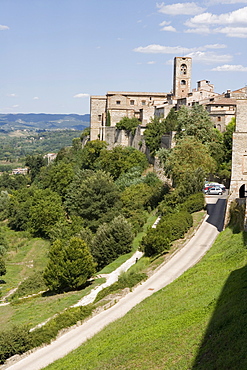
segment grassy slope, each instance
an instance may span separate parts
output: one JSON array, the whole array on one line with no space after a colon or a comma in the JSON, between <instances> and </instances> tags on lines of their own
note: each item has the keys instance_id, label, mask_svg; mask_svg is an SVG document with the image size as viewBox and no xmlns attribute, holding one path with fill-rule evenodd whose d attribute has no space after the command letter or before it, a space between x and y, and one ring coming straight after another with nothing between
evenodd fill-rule
<instances>
[{"instance_id":1,"label":"grassy slope","mask_svg":"<svg viewBox=\"0 0 247 370\"><path fill-rule=\"evenodd\" d=\"M174 282L137 306L124 317L109 326L71 354L47 367L46 370L72 370L137 369L202 369L206 370L215 369L247 369L246 349L247 335L247 254L245 234L232 234L231 230L227 229L220 234L214 245L204 258L195 266Z\"/></svg>"}]
</instances>

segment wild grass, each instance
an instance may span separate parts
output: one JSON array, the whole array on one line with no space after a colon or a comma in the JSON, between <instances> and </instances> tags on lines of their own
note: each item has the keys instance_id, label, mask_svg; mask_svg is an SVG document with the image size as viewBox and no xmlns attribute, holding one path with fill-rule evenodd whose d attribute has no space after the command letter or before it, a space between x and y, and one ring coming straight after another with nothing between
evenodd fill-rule
<instances>
[{"instance_id":1,"label":"wild grass","mask_svg":"<svg viewBox=\"0 0 247 370\"><path fill-rule=\"evenodd\" d=\"M133 309L121 319L111 324L75 351L64 358L47 367L47 370L78 370L143 369L192 370L227 369L245 370L247 366L246 348L247 342L247 269L246 264L247 260L246 233L234 234L229 228L219 235L213 246L200 262L171 284L144 301Z\"/></svg>"}]
</instances>

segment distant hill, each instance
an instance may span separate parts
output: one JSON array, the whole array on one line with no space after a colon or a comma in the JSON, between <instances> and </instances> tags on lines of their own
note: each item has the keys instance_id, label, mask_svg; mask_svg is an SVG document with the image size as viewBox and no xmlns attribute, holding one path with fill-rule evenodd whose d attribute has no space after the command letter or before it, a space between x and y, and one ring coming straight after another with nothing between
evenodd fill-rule
<instances>
[{"instance_id":1,"label":"distant hill","mask_svg":"<svg viewBox=\"0 0 247 370\"><path fill-rule=\"evenodd\" d=\"M28 114L23 114L20 113L16 114L0 114L0 130L3 131L22 130L26 129L31 130L45 130L68 129L83 130L84 128L89 126L90 118L90 114L79 115L77 114L43 114L45 113L36 114L32 113Z\"/></svg>"}]
</instances>

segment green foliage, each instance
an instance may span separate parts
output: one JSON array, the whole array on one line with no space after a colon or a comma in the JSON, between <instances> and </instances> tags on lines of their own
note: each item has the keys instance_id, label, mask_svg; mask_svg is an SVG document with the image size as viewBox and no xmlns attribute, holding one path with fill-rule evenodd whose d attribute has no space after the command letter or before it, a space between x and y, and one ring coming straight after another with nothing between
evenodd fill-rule
<instances>
[{"instance_id":1,"label":"green foliage","mask_svg":"<svg viewBox=\"0 0 247 370\"><path fill-rule=\"evenodd\" d=\"M188 211L186 212L193 213L199 211L203 209L205 205L205 200L204 196L202 192L198 192L200 193L196 193L189 196L188 198L185 202L181 204L180 209L181 210Z\"/></svg>"},{"instance_id":2,"label":"green foliage","mask_svg":"<svg viewBox=\"0 0 247 370\"><path fill-rule=\"evenodd\" d=\"M224 161L226 162L230 162L232 158L232 141L233 133L235 132L236 124L236 118L234 117L226 127L226 129L224 133L223 134L224 153Z\"/></svg>"},{"instance_id":3,"label":"green foliage","mask_svg":"<svg viewBox=\"0 0 247 370\"><path fill-rule=\"evenodd\" d=\"M171 108L171 109L167 116L165 120L165 129L166 133L174 131L178 130L177 129L177 113L174 108Z\"/></svg>"},{"instance_id":4,"label":"green foliage","mask_svg":"<svg viewBox=\"0 0 247 370\"><path fill-rule=\"evenodd\" d=\"M119 199L119 192L110 175L102 171L98 171L94 172L89 170L85 170L78 173L70 185L67 192L65 204L70 214L82 217L84 221L84 225L89 227L94 232L101 223L111 221L118 212L120 206Z\"/></svg>"},{"instance_id":5,"label":"green foliage","mask_svg":"<svg viewBox=\"0 0 247 370\"><path fill-rule=\"evenodd\" d=\"M80 137L81 141L86 137L88 137L90 134L90 127L86 127L82 132Z\"/></svg>"},{"instance_id":6,"label":"green foliage","mask_svg":"<svg viewBox=\"0 0 247 370\"><path fill-rule=\"evenodd\" d=\"M39 174L36 178L34 183L39 187L43 189L49 188L53 191L58 193L62 198L64 198L68 187L72 181L74 177L74 172L72 164L60 161L51 164L45 167L42 167Z\"/></svg>"},{"instance_id":7,"label":"green foliage","mask_svg":"<svg viewBox=\"0 0 247 370\"><path fill-rule=\"evenodd\" d=\"M147 233L142 239L140 247L144 252L147 257L149 257L167 252L170 248L171 242L178 239L183 238L185 234L193 224L193 218L188 212L184 211L180 211L172 214L170 213L162 217L156 228L149 227Z\"/></svg>"},{"instance_id":8,"label":"green foliage","mask_svg":"<svg viewBox=\"0 0 247 370\"><path fill-rule=\"evenodd\" d=\"M111 116L109 110L107 112L106 126L111 126Z\"/></svg>"},{"instance_id":9,"label":"green foliage","mask_svg":"<svg viewBox=\"0 0 247 370\"><path fill-rule=\"evenodd\" d=\"M144 255L148 257L166 252L170 249L170 230L161 230L161 228L160 227L157 231L155 228L149 228L146 235L143 237L140 246L141 250L146 254Z\"/></svg>"},{"instance_id":10,"label":"green foliage","mask_svg":"<svg viewBox=\"0 0 247 370\"><path fill-rule=\"evenodd\" d=\"M33 182L35 178L39 173L42 167L46 165L47 163L46 159L41 155L29 155L26 157L25 166L27 166L29 168L29 172L31 176L31 182Z\"/></svg>"},{"instance_id":11,"label":"green foliage","mask_svg":"<svg viewBox=\"0 0 247 370\"><path fill-rule=\"evenodd\" d=\"M86 244L82 239L73 236L67 243L60 240L55 241L51 247L48 257L49 257L49 261L44 273L44 279L47 286L52 290L61 292L61 291L78 289L86 283L87 279L91 277L95 271L95 265L92 257Z\"/></svg>"},{"instance_id":12,"label":"green foliage","mask_svg":"<svg viewBox=\"0 0 247 370\"><path fill-rule=\"evenodd\" d=\"M165 170L168 175L172 177L173 181L178 185L182 181L186 181L186 177L190 174L194 173L200 169L204 171L204 175L213 172L215 169L215 162L210 155L208 151L207 147L194 137L188 136L178 142L168 157L164 165Z\"/></svg>"},{"instance_id":13,"label":"green foliage","mask_svg":"<svg viewBox=\"0 0 247 370\"><path fill-rule=\"evenodd\" d=\"M60 196L49 189L42 190L31 187L29 188L24 188L17 192L14 192L9 202L8 219L10 227L16 230L29 230L33 235L47 238L51 229L56 222L65 219L65 213L63 209Z\"/></svg>"},{"instance_id":14,"label":"green foliage","mask_svg":"<svg viewBox=\"0 0 247 370\"><path fill-rule=\"evenodd\" d=\"M0 332L0 363L2 364L9 358L14 355L18 354L22 354L33 348L38 347L44 344L49 344L51 340L55 339L60 330L71 326L76 324L76 323L84 320L91 315L93 309L93 305L89 305L81 307L70 308L55 317L46 324L40 328L30 331L28 326L25 325L21 326L14 326L7 330Z\"/></svg>"},{"instance_id":15,"label":"green foliage","mask_svg":"<svg viewBox=\"0 0 247 370\"><path fill-rule=\"evenodd\" d=\"M121 174L115 182L115 183L122 192L126 187L127 187L143 182L143 179L141 175L142 173L142 168L138 166L137 167L133 167L126 172Z\"/></svg>"},{"instance_id":16,"label":"green foliage","mask_svg":"<svg viewBox=\"0 0 247 370\"><path fill-rule=\"evenodd\" d=\"M147 276L145 273L133 272L135 271L128 272L128 271L120 274L118 281L108 287L105 288L100 291L95 299L94 303L95 303L99 301L110 294L116 292L121 289L128 288L126 287L131 288L138 284L140 282L144 280L146 280Z\"/></svg>"},{"instance_id":17,"label":"green foliage","mask_svg":"<svg viewBox=\"0 0 247 370\"><path fill-rule=\"evenodd\" d=\"M136 149L132 147L127 147L117 146L110 150L102 150L99 157L98 164L99 168L107 172L109 172L115 181L122 174L126 172L132 168L139 166L143 171L148 165L147 158L143 153Z\"/></svg>"},{"instance_id":18,"label":"green foliage","mask_svg":"<svg viewBox=\"0 0 247 370\"><path fill-rule=\"evenodd\" d=\"M43 291L47 289L45 282L43 278L43 272L39 271L37 271L32 274L20 284L15 292L11 297L11 299L14 299L30 295L35 294L41 291Z\"/></svg>"},{"instance_id":19,"label":"green foliage","mask_svg":"<svg viewBox=\"0 0 247 370\"><path fill-rule=\"evenodd\" d=\"M117 123L116 122L116 127L121 130L125 130L126 132L134 134L136 129L141 122L135 117L132 118L124 117Z\"/></svg>"},{"instance_id":20,"label":"green foliage","mask_svg":"<svg viewBox=\"0 0 247 370\"><path fill-rule=\"evenodd\" d=\"M5 262L2 256L0 256L0 276L5 275L6 273L6 269Z\"/></svg>"},{"instance_id":21,"label":"green foliage","mask_svg":"<svg viewBox=\"0 0 247 370\"><path fill-rule=\"evenodd\" d=\"M0 332L0 363L3 364L6 359L12 356L17 354L21 354L27 351L31 348L33 348L32 343L32 339L29 333L28 328L27 326L13 326L13 327L7 330Z\"/></svg>"},{"instance_id":22,"label":"green foliage","mask_svg":"<svg viewBox=\"0 0 247 370\"><path fill-rule=\"evenodd\" d=\"M123 216L117 216L108 224L105 223L99 227L92 241L91 253L96 261L99 270L114 260L119 256L126 253L130 252L132 248L132 244L134 236L131 229L131 225L125 220Z\"/></svg>"},{"instance_id":23,"label":"green foliage","mask_svg":"<svg viewBox=\"0 0 247 370\"><path fill-rule=\"evenodd\" d=\"M146 130L145 128L144 136L146 144L147 145L149 149L151 154L154 156L159 149L160 148L161 140L162 135L166 133L167 131L165 120L155 116L155 117L150 119L152 120L148 124Z\"/></svg>"},{"instance_id":24,"label":"green foliage","mask_svg":"<svg viewBox=\"0 0 247 370\"><path fill-rule=\"evenodd\" d=\"M107 143L105 141L97 140L91 140L93 141L88 141L84 147L81 151L79 166L82 169L94 169L98 168L97 161L100 155L101 151L107 147Z\"/></svg>"},{"instance_id":25,"label":"green foliage","mask_svg":"<svg viewBox=\"0 0 247 370\"><path fill-rule=\"evenodd\" d=\"M25 187L30 184L30 180L29 176L20 174L16 175L11 175L7 173L3 173L0 177L0 189L2 189L2 191L6 191L10 192L14 190L17 190L21 188Z\"/></svg>"},{"instance_id":26,"label":"green foliage","mask_svg":"<svg viewBox=\"0 0 247 370\"><path fill-rule=\"evenodd\" d=\"M244 230L244 226L245 210L245 205L243 204L239 204L236 199L235 201L231 201L229 213L230 211L230 217L229 226L233 231L235 233L239 233L239 232Z\"/></svg>"}]
</instances>

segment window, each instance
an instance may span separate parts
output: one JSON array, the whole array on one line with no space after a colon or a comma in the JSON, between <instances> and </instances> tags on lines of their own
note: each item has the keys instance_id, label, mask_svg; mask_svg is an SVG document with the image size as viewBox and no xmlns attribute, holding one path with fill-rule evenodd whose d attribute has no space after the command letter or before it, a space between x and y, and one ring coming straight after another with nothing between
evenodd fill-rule
<instances>
[{"instance_id":1,"label":"window","mask_svg":"<svg viewBox=\"0 0 247 370\"><path fill-rule=\"evenodd\" d=\"M130 105L134 105L135 101L134 100L130 100Z\"/></svg>"},{"instance_id":2,"label":"window","mask_svg":"<svg viewBox=\"0 0 247 370\"><path fill-rule=\"evenodd\" d=\"M144 100L142 100L142 105L146 105L146 101Z\"/></svg>"},{"instance_id":3,"label":"window","mask_svg":"<svg viewBox=\"0 0 247 370\"><path fill-rule=\"evenodd\" d=\"M116 104L119 105L121 104L121 101L117 100L119 101L116 101Z\"/></svg>"},{"instance_id":4,"label":"window","mask_svg":"<svg viewBox=\"0 0 247 370\"><path fill-rule=\"evenodd\" d=\"M187 73L187 65L186 64L182 64L180 68L182 68L180 70L181 74L186 75Z\"/></svg>"},{"instance_id":5,"label":"window","mask_svg":"<svg viewBox=\"0 0 247 370\"><path fill-rule=\"evenodd\" d=\"M185 80L181 80L181 85L186 85L186 81Z\"/></svg>"},{"instance_id":6,"label":"window","mask_svg":"<svg viewBox=\"0 0 247 370\"><path fill-rule=\"evenodd\" d=\"M98 121L101 121L102 116L100 115L98 115Z\"/></svg>"},{"instance_id":7,"label":"window","mask_svg":"<svg viewBox=\"0 0 247 370\"><path fill-rule=\"evenodd\" d=\"M222 121L221 120L221 117L219 115L217 118L218 122Z\"/></svg>"}]
</instances>

